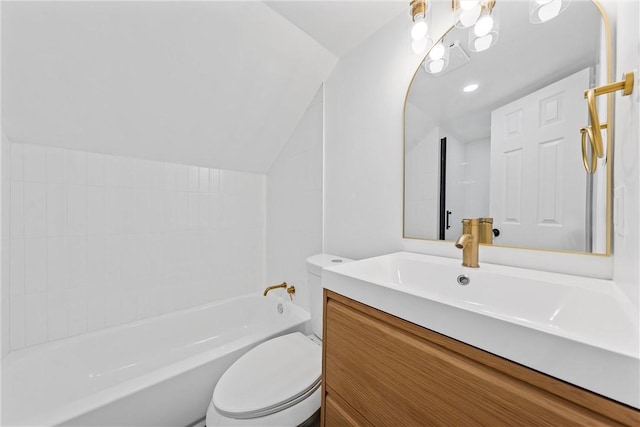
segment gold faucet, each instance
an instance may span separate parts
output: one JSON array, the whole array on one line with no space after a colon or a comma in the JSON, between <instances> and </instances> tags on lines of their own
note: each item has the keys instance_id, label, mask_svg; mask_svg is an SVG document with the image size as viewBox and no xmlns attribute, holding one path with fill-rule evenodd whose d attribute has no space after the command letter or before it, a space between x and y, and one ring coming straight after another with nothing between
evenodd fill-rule
<instances>
[{"instance_id":1,"label":"gold faucet","mask_svg":"<svg viewBox=\"0 0 640 427\"><path fill-rule=\"evenodd\" d=\"M268 292L274 289L283 288L285 288L291 300L293 300L293 296L295 293L295 288L293 285L288 287L286 282L282 282L281 284L275 285L270 286L266 288L263 294L265 296L266 296Z\"/></svg>"},{"instance_id":2,"label":"gold faucet","mask_svg":"<svg viewBox=\"0 0 640 427\"><path fill-rule=\"evenodd\" d=\"M486 244L493 244L493 218L479 218L479 243Z\"/></svg>"},{"instance_id":3,"label":"gold faucet","mask_svg":"<svg viewBox=\"0 0 640 427\"><path fill-rule=\"evenodd\" d=\"M266 288L263 294L265 296L266 296L268 292L274 289L283 288L287 289L287 284L286 282L282 282L281 284L269 286Z\"/></svg>"},{"instance_id":4,"label":"gold faucet","mask_svg":"<svg viewBox=\"0 0 640 427\"><path fill-rule=\"evenodd\" d=\"M462 265L467 267L478 268L479 266L478 259L480 234L479 233L479 219L462 219L463 229L463 234L458 239L455 244L456 247L463 250L463 258Z\"/></svg>"}]
</instances>

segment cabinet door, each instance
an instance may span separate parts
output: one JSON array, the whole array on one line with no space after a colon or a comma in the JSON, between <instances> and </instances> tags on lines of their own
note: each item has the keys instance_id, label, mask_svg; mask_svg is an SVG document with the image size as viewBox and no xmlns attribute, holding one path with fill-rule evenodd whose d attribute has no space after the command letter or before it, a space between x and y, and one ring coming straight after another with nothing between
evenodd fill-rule
<instances>
[{"instance_id":1,"label":"cabinet door","mask_svg":"<svg viewBox=\"0 0 640 427\"><path fill-rule=\"evenodd\" d=\"M539 388L497 369L426 338L430 333L442 342L451 341L458 347L460 343L360 304L341 298L327 298L326 305L324 377L325 393L328 398L340 396L352 410L375 426L472 425L536 426L603 425L618 425L615 421ZM497 357L488 355L502 363L516 365ZM481 350L467 346L472 354ZM333 426L327 416L325 426Z\"/></svg>"},{"instance_id":2,"label":"cabinet door","mask_svg":"<svg viewBox=\"0 0 640 427\"><path fill-rule=\"evenodd\" d=\"M324 425L334 427L366 427L371 425L367 420L354 410L338 396L327 395L325 401L326 405L324 415Z\"/></svg>"}]
</instances>

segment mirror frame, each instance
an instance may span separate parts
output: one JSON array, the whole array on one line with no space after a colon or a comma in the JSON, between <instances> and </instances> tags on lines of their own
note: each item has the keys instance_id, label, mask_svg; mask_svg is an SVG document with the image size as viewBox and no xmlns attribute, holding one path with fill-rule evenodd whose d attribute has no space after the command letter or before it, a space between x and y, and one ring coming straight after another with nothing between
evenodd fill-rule
<instances>
[{"instance_id":1,"label":"mirror frame","mask_svg":"<svg viewBox=\"0 0 640 427\"><path fill-rule=\"evenodd\" d=\"M605 218L606 224L605 253L592 253L581 251L575 251L524 246L503 245L495 244L491 245L480 243L484 246L493 246L501 248L533 250L533 251L554 252L603 257L610 257L612 253L612 221L613 187L613 135L615 130L613 124L614 93L608 93L606 101L607 110L606 119L607 129L606 136L607 150L603 164L606 168L606 211ZM422 69L422 64L431 50L427 50L422 58L409 83L405 96L402 115L403 119L403 148L403 197L402 238L406 239L436 242L451 243L451 241L407 236L405 228L406 208L406 117L407 103L410 90L417 75ZM602 29L604 33L604 47L606 51L606 84L613 82L613 58L612 31L610 22L607 12L598 0L591 0L592 4L596 7L602 19ZM433 44L433 47L446 36L456 25L451 25ZM586 100L583 108L587 108Z\"/></svg>"}]
</instances>

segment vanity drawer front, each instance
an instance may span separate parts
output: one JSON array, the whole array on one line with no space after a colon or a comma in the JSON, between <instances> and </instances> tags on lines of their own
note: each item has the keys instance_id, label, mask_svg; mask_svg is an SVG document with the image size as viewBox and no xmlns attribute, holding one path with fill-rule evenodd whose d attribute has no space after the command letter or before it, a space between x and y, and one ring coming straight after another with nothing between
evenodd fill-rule
<instances>
[{"instance_id":1,"label":"vanity drawer front","mask_svg":"<svg viewBox=\"0 0 640 427\"><path fill-rule=\"evenodd\" d=\"M326 408L324 414L324 425L335 427L362 427L372 426L368 421L347 404L338 396L327 395L325 400L326 404Z\"/></svg>"},{"instance_id":2,"label":"vanity drawer front","mask_svg":"<svg viewBox=\"0 0 640 427\"><path fill-rule=\"evenodd\" d=\"M515 364L484 352L485 357L490 357L505 365L505 369L496 369L495 361L489 366L472 358L479 350L469 346L471 357L442 345L443 339L453 342L453 348L460 347L460 343L358 303L328 292L325 310L325 392L329 397L337 395L372 424L377 426L426 425L619 425L615 421L524 381L509 374L509 366ZM532 375L542 375L532 370Z\"/></svg>"}]
</instances>

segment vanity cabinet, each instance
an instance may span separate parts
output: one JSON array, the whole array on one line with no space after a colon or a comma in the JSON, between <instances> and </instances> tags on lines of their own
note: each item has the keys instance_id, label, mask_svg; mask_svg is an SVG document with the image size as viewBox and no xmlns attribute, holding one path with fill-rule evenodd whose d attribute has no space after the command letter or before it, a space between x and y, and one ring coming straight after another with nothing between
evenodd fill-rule
<instances>
[{"instance_id":1,"label":"vanity cabinet","mask_svg":"<svg viewBox=\"0 0 640 427\"><path fill-rule=\"evenodd\" d=\"M342 426L505 425L565 426L570 425L640 425L640 412L631 408L434 332L332 292L325 289L324 299L322 426Z\"/></svg>"}]
</instances>

